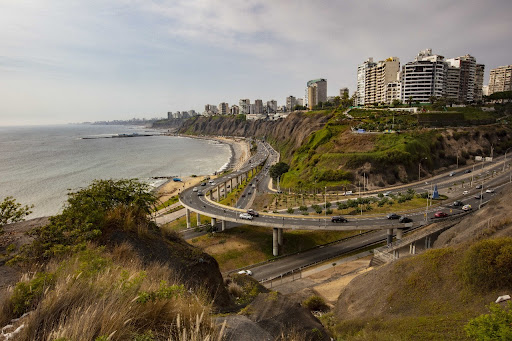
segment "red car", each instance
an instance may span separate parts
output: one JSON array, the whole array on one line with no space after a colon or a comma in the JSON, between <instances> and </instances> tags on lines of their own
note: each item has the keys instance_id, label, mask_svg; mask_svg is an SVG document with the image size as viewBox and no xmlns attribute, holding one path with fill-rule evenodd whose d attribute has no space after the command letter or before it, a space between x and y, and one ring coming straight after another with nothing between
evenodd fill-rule
<instances>
[{"instance_id":1,"label":"red car","mask_svg":"<svg viewBox=\"0 0 512 341\"><path fill-rule=\"evenodd\" d=\"M437 211L434 215L435 218L443 218L448 216L448 214L444 212L440 211L438 213Z\"/></svg>"}]
</instances>

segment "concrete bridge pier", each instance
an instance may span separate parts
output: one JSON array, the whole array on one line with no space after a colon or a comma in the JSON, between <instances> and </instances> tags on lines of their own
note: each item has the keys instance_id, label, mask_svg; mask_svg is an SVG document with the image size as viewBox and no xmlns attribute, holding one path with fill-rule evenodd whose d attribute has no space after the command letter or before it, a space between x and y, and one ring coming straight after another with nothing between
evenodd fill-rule
<instances>
[{"instance_id":1,"label":"concrete bridge pier","mask_svg":"<svg viewBox=\"0 0 512 341\"><path fill-rule=\"evenodd\" d=\"M410 254L416 254L416 247L415 243L417 242L413 242L408 246L410 246L409 250Z\"/></svg>"},{"instance_id":2,"label":"concrete bridge pier","mask_svg":"<svg viewBox=\"0 0 512 341\"><path fill-rule=\"evenodd\" d=\"M392 243L393 235L393 229L391 228L389 229L387 229L387 244L391 244Z\"/></svg>"},{"instance_id":3,"label":"concrete bridge pier","mask_svg":"<svg viewBox=\"0 0 512 341\"><path fill-rule=\"evenodd\" d=\"M403 237L403 229L399 228L397 228L396 234L396 238L397 240L401 240Z\"/></svg>"},{"instance_id":4,"label":"concrete bridge pier","mask_svg":"<svg viewBox=\"0 0 512 341\"><path fill-rule=\"evenodd\" d=\"M197 226L201 225L201 217L200 213L196 213L197 222Z\"/></svg>"},{"instance_id":5,"label":"concrete bridge pier","mask_svg":"<svg viewBox=\"0 0 512 341\"><path fill-rule=\"evenodd\" d=\"M278 229L278 247L281 248L282 248L283 244L283 229L279 228Z\"/></svg>"},{"instance_id":6,"label":"concrete bridge pier","mask_svg":"<svg viewBox=\"0 0 512 341\"><path fill-rule=\"evenodd\" d=\"M225 231L226 226L226 222L227 221L223 220L221 222L221 231Z\"/></svg>"},{"instance_id":7,"label":"concrete bridge pier","mask_svg":"<svg viewBox=\"0 0 512 341\"><path fill-rule=\"evenodd\" d=\"M230 181L230 193L233 189L233 178L231 178Z\"/></svg>"},{"instance_id":8,"label":"concrete bridge pier","mask_svg":"<svg viewBox=\"0 0 512 341\"><path fill-rule=\"evenodd\" d=\"M187 208L186 211L186 219L187 229L191 228L191 224L190 215L191 211Z\"/></svg>"},{"instance_id":9,"label":"concrete bridge pier","mask_svg":"<svg viewBox=\"0 0 512 341\"><path fill-rule=\"evenodd\" d=\"M279 229L277 228L273 228L273 256L278 256L279 254L279 248L278 239Z\"/></svg>"},{"instance_id":10,"label":"concrete bridge pier","mask_svg":"<svg viewBox=\"0 0 512 341\"><path fill-rule=\"evenodd\" d=\"M425 250L429 249L430 247L431 249L431 236L427 236L425 239Z\"/></svg>"},{"instance_id":11,"label":"concrete bridge pier","mask_svg":"<svg viewBox=\"0 0 512 341\"><path fill-rule=\"evenodd\" d=\"M211 220L211 224L214 228L216 225L216 218L213 218L212 216Z\"/></svg>"},{"instance_id":12,"label":"concrete bridge pier","mask_svg":"<svg viewBox=\"0 0 512 341\"><path fill-rule=\"evenodd\" d=\"M220 190L220 186L217 186L217 201L220 201L221 199Z\"/></svg>"}]
</instances>

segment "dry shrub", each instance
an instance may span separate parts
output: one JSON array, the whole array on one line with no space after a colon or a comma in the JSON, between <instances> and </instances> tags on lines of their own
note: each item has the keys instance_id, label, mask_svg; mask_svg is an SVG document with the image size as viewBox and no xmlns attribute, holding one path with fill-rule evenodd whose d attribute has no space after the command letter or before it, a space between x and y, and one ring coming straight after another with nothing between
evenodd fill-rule
<instances>
[{"instance_id":1,"label":"dry shrub","mask_svg":"<svg viewBox=\"0 0 512 341\"><path fill-rule=\"evenodd\" d=\"M242 287L236 283L232 282L230 282L228 286L228 293L234 297L238 298L242 296L244 292Z\"/></svg>"},{"instance_id":2,"label":"dry shrub","mask_svg":"<svg viewBox=\"0 0 512 341\"><path fill-rule=\"evenodd\" d=\"M51 340L62 338L73 340L95 340L98 336L107 337L111 340L128 340L150 331L156 340L203 340L209 336L211 340L218 337L219 332L210 318L211 304L203 293L192 293L176 281L177 275L161 264L153 263L145 267L137 257L130 258L132 251L128 245L119 245L110 255L101 249L88 250L60 263L52 262L46 267L46 271L53 271L56 275L55 284L51 289L47 289L34 311L24 319L25 327L16 340Z\"/></svg>"}]
</instances>

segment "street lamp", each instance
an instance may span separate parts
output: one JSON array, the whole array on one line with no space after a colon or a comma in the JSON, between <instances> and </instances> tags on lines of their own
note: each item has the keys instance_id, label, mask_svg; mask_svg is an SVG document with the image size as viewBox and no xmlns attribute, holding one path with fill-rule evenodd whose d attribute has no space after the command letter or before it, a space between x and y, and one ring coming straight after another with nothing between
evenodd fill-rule
<instances>
[{"instance_id":1,"label":"street lamp","mask_svg":"<svg viewBox=\"0 0 512 341\"><path fill-rule=\"evenodd\" d=\"M325 214L324 225L326 229L327 214L326 197L326 188L327 188L325 185L324 190L324 210Z\"/></svg>"}]
</instances>

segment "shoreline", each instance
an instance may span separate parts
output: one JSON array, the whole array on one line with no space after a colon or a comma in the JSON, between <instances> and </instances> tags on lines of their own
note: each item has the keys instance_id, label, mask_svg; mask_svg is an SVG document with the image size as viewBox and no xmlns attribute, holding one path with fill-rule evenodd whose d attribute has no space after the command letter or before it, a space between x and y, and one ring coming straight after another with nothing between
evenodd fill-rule
<instances>
[{"instance_id":1,"label":"shoreline","mask_svg":"<svg viewBox=\"0 0 512 341\"><path fill-rule=\"evenodd\" d=\"M215 171L216 175L212 174L199 174L195 177L189 176L181 177L182 182L175 182L170 179L154 190L162 203L179 193L184 189L198 185L202 181L205 176L219 176L221 172L232 170L237 170L241 168L246 160L250 157L250 146L246 139L241 137L199 136L180 134L167 134L171 136L175 136L200 139L218 142L229 146L231 154L229 159L219 170Z\"/></svg>"}]
</instances>

